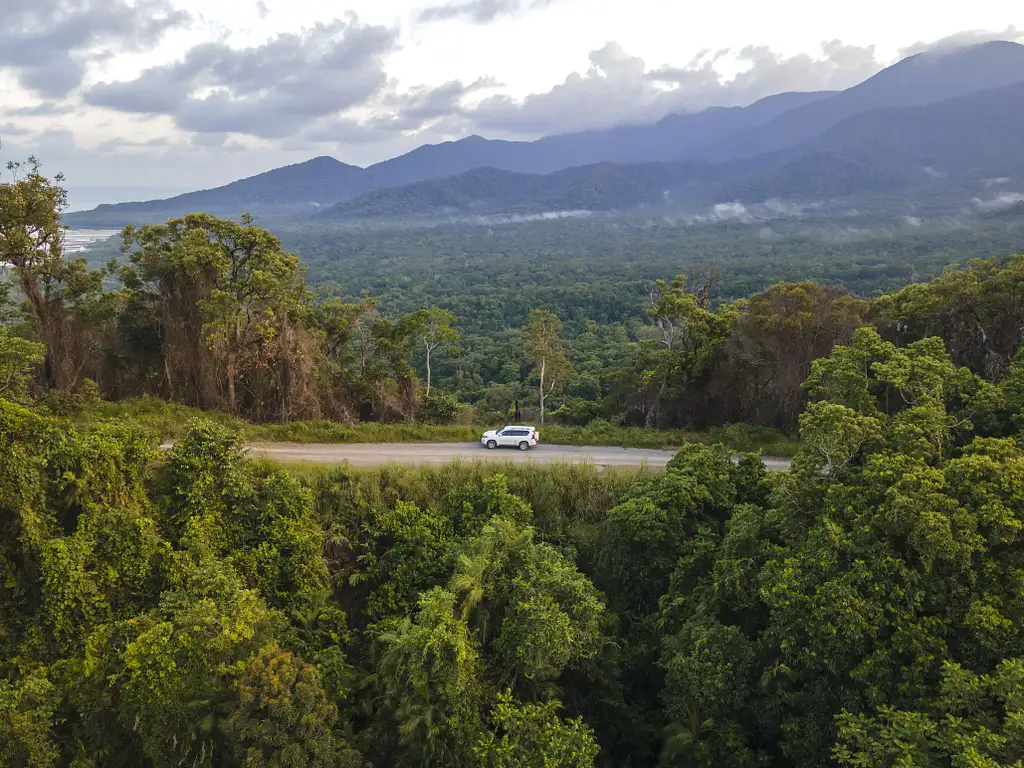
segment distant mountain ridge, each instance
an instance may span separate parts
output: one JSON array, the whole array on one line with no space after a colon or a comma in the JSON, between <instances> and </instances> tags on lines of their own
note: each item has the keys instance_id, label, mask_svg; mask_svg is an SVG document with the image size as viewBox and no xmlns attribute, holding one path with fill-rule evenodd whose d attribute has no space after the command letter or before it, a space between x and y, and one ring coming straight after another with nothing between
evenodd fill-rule
<instances>
[{"instance_id":1,"label":"distant mountain ridge","mask_svg":"<svg viewBox=\"0 0 1024 768\"><path fill-rule=\"evenodd\" d=\"M954 142L997 129L963 122L955 110L981 108L1020 127L1016 90L1000 88L1024 81L1024 46L1009 42L984 44L950 52L921 54L905 59L845 92L781 93L741 108L718 108L667 117L657 123L553 136L530 142L490 140L477 136L420 148L364 169L324 156L214 188L162 200L110 205L65 217L72 226L119 226L130 221L156 221L197 209L228 216L248 210L263 217L306 215L340 219L502 210L538 211L563 210L575 204L595 210L629 209L662 203L701 204L709 200L823 193L851 194L898 188L914 182L906 161L931 146L930 162L942 164L950 154L982 161L979 151L961 152ZM957 128L959 140L945 140L927 124L921 125L912 108L923 108L978 94L978 104L934 113ZM1007 148L1015 144L1001 129L985 164L994 168L1005 162ZM931 138L923 142L898 140L901 132L922 131ZM1000 97L1009 100L1009 108L1000 112L994 104Z\"/></svg>"},{"instance_id":2,"label":"distant mountain ridge","mask_svg":"<svg viewBox=\"0 0 1024 768\"><path fill-rule=\"evenodd\" d=\"M65 218L75 226L119 226L132 217L157 221L198 209L222 215L236 215L244 211L281 213L307 211L381 189L396 188L421 181L452 176L479 168L495 168L523 173L544 174L568 168L605 162L628 163L669 159L688 147L699 145L724 132L765 123L786 110L829 96L832 92L783 93L768 97L747 107L713 108L692 114L670 115L653 125L621 126L605 130L550 136L532 142L493 140L474 135L460 140L422 146L403 155L362 169L325 156L258 174L218 188L179 195L169 199L101 205L91 211L68 214Z\"/></svg>"},{"instance_id":3,"label":"distant mountain ridge","mask_svg":"<svg viewBox=\"0 0 1024 768\"><path fill-rule=\"evenodd\" d=\"M709 164L696 162L652 163L633 164L602 163L568 168L548 174L526 174L494 168L479 168L448 178L423 181L397 188L381 189L336 205L316 214L317 219L352 220L454 215L529 214L562 211L611 211L635 208L640 205L663 203L666 190L711 180L716 170Z\"/></svg>"},{"instance_id":4,"label":"distant mountain ridge","mask_svg":"<svg viewBox=\"0 0 1024 768\"><path fill-rule=\"evenodd\" d=\"M779 115L770 122L755 129L736 132L698 149L683 152L680 158L697 157L713 162L722 162L781 150L811 139L854 115L886 107L922 106L984 90L994 89L1024 80L1024 45L1008 42L991 42L947 52L918 54L902 60L854 87L795 108Z\"/></svg>"},{"instance_id":5,"label":"distant mountain ridge","mask_svg":"<svg viewBox=\"0 0 1024 768\"><path fill-rule=\"evenodd\" d=\"M318 212L317 218L344 221L567 211L625 211L683 206L708 206L721 202L759 203L776 198L800 203L909 190L982 188L986 179L1001 177L1024 178L1024 81L1007 87L984 91L924 106L878 109L852 117L810 141L782 151L716 164L701 160L620 165L609 163L569 168L546 175L522 174L491 168L369 193Z\"/></svg>"},{"instance_id":6,"label":"distant mountain ridge","mask_svg":"<svg viewBox=\"0 0 1024 768\"><path fill-rule=\"evenodd\" d=\"M321 156L304 162L279 168L239 180L218 188L187 193L166 199L101 205L87 213L136 215L159 214L180 215L187 211L204 211L221 214L237 214L247 207L262 208L310 210L319 205L329 205L362 191L361 182L363 169L343 163L331 157ZM68 214L72 218L82 214Z\"/></svg>"}]
</instances>

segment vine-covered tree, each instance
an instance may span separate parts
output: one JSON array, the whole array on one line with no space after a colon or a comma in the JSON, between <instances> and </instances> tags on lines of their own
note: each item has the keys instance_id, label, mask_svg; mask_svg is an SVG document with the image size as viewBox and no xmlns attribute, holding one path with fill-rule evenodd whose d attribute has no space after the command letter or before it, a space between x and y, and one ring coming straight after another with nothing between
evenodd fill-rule
<instances>
[{"instance_id":1,"label":"vine-covered tree","mask_svg":"<svg viewBox=\"0 0 1024 768\"><path fill-rule=\"evenodd\" d=\"M11 265L18 288L29 309L37 338L45 347L43 377L45 386L61 389L72 389L80 385L85 375L91 373L97 352L90 336L91 326L99 313L96 305L101 299L103 274L99 271L88 269L83 259L69 261L64 258L64 228L60 218L67 205L67 194L60 173L51 180L43 175L41 163L34 157L23 163L9 162L7 168L12 178L0 184L0 265Z\"/></svg>"},{"instance_id":2,"label":"vine-covered tree","mask_svg":"<svg viewBox=\"0 0 1024 768\"><path fill-rule=\"evenodd\" d=\"M707 297L700 301L698 295L687 290L685 277L680 276L670 284L659 280L651 293L648 313L658 332L658 352L654 354L653 368L646 378L656 383L657 393L654 399L654 407L648 409L645 418L646 425L652 427L658 425L658 415L664 407L670 385L676 392L676 398L695 379L702 374L717 349L726 339L726 327L724 321L706 308Z\"/></svg>"},{"instance_id":3,"label":"vine-covered tree","mask_svg":"<svg viewBox=\"0 0 1024 768\"><path fill-rule=\"evenodd\" d=\"M203 214L193 214L158 225L125 228L124 247L132 263L122 271L122 279L136 298L136 305L143 314L137 324L156 323L155 334L160 341L165 387L209 408L222 405L232 413L244 412L260 418L316 414L318 404L313 384L314 342L306 328L309 306L298 258L283 251L277 238L244 216L240 223Z\"/></svg>"}]
</instances>

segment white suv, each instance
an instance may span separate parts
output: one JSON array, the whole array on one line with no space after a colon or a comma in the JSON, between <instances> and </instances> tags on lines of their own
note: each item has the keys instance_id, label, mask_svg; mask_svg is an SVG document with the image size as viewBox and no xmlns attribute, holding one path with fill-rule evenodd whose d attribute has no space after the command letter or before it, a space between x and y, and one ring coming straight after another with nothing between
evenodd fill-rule
<instances>
[{"instance_id":1,"label":"white suv","mask_svg":"<svg viewBox=\"0 0 1024 768\"><path fill-rule=\"evenodd\" d=\"M516 447L522 451L526 451L538 444L539 440L539 434L535 428L530 426L506 426L502 430L485 432L481 439L482 444L491 450L501 447Z\"/></svg>"}]
</instances>

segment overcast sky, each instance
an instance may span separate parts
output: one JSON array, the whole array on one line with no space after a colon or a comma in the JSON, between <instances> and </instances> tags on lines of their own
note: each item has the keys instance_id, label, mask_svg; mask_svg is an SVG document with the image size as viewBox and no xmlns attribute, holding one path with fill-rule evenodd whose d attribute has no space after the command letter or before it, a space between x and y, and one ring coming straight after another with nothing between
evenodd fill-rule
<instances>
[{"instance_id":1,"label":"overcast sky","mask_svg":"<svg viewBox=\"0 0 1024 768\"><path fill-rule=\"evenodd\" d=\"M630 122L651 122L669 113L715 105L741 105L783 90L844 89L900 58L929 46L995 39L1024 40L1024 1L927 2L923 0L861 0L855 3L823 3L819 0L727 0L701 4L679 0L162 0L0 0L4 13L0 39L0 158L36 152L49 172L65 171L72 192L102 186L116 199L132 190L181 190L206 187L325 153L356 165L367 165L419 146L471 134L517 139Z\"/></svg>"}]
</instances>

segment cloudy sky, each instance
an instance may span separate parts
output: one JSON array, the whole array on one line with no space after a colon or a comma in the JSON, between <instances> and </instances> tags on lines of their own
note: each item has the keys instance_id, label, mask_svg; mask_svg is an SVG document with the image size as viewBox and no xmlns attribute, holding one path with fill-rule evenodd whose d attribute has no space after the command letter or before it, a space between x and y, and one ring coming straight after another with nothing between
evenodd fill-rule
<instances>
[{"instance_id":1,"label":"cloudy sky","mask_svg":"<svg viewBox=\"0 0 1024 768\"><path fill-rule=\"evenodd\" d=\"M4 15L0 33L0 153L3 160L34 151L51 171L63 170L78 205L205 187L325 153L357 165L367 165L418 146L472 134L514 139L658 119L668 113L720 105L741 105L779 91L846 88L900 58L928 47L994 39L1024 40L1024 2L1009 0L934 3L930 0L861 0L856 3L822 3L818 0L727 0L706 4L667 0L189 0L0 0Z\"/></svg>"}]
</instances>

